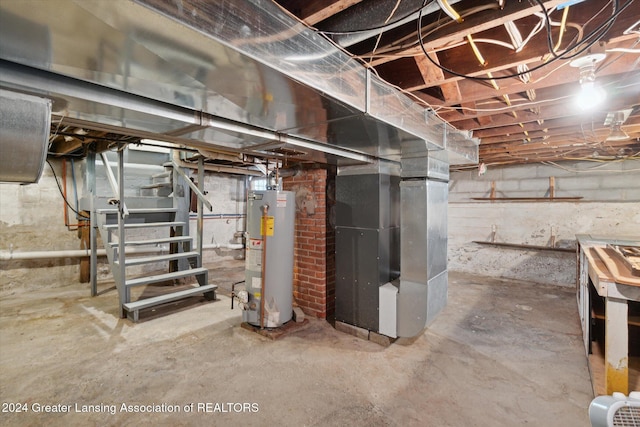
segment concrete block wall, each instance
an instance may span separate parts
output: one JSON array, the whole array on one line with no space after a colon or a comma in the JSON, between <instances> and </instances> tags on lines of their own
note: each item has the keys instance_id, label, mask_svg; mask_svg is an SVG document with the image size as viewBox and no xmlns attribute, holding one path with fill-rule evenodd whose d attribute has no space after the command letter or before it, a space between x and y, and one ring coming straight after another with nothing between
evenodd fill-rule
<instances>
[{"instance_id":1,"label":"concrete block wall","mask_svg":"<svg viewBox=\"0 0 640 427\"><path fill-rule=\"evenodd\" d=\"M50 168L46 165L39 183L29 185L9 184L0 184L0 250L4 255L10 251L17 252L76 250L82 248L76 225L68 228L64 225L64 203ZM219 243L241 243L243 239L235 237L235 232L244 232L246 193L244 176L206 172L205 177L205 189L208 193L207 197L214 207L214 212L206 212L204 223L204 244ZM0 260L0 293L21 290L34 290L44 286L62 286L80 282L80 257L37 260ZM223 259L241 258L245 255L242 249L221 249L204 249L204 264L210 264ZM85 171L84 162L75 162L75 174L80 199L85 191L84 175ZM98 280L109 280L112 275L106 257L98 257ZM71 165L67 162L67 196L70 203L75 206L75 196L72 183ZM133 273L144 273L166 267L163 263L139 266ZM50 159L62 186L62 160ZM198 231L194 212L190 221L190 233L194 237ZM75 214L69 210L69 224L77 224ZM149 184L149 175L136 179L142 184ZM148 231L141 231L142 235L148 237ZM98 248L103 246L98 238Z\"/></svg>"},{"instance_id":2,"label":"concrete block wall","mask_svg":"<svg viewBox=\"0 0 640 427\"><path fill-rule=\"evenodd\" d=\"M42 177L37 184L23 185L6 183L0 184L0 250L4 254L10 251L14 253L40 251L75 250L80 249L81 240L76 226L66 227L64 223L64 203L59 191L53 174L49 166L45 165ZM59 258L38 260L10 260L0 261L0 294L20 290L35 290L45 287L62 286L79 282L80 270L80 258ZM75 200L71 183L70 164L67 173L69 202L73 205ZM57 176L61 181L61 160L50 160L55 169ZM105 258L98 268L104 276L109 269ZM69 224L77 224L75 214L69 211ZM90 289L87 283L87 294Z\"/></svg>"},{"instance_id":3,"label":"concrete block wall","mask_svg":"<svg viewBox=\"0 0 640 427\"><path fill-rule=\"evenodd\" d=\"M576 266L574 253L492 247L473 243L473 241L490 241L494 229L496 242L543 246L550 245L553 230L557 247L574 248L576 234L603 234L621 236L640 236L640 160L622 162L601 163L587 162L562 162L558 167L551 165L528 165L490 168L484 176L479 177L476 171L452 172L449 187L449 232L448 261L450 270L507 278L515 278L556 285L573 286L575 282ZM549 176L555 176L556 197L582 197L579 201L563 202L559 201L525 202L495 201L475 201L473 197L488 197L492 181L496 182L496 197L548 197Z\"/></svg>"},{"instance_id":4,"label":"concrete block wall","mask_svg":"<svg viewBox=\"0 0 640 427\"><path fill-rule=\"evenodd\" d=\"M549 177L555 177L555 197L582 197L581 201L616 201L627 202L640 201L640 185L632 185L640 179L640 160L627 160L616 162L574 161L557 164L521 165L500 167L489 166L486 173L479 177L477 169L453 172L451 176L449 202L465 202L474 197L489 197L491 190L491 183L495 181L496 197L549 197Z\"/></svg>"},{"instance_id":5,"label":"concrete block wall","mask_svg":"<svg viewBox=\"0 0 640 427\"><path fill-rule=\"evenodd\" d=\"M211 172L205 172L204 188L206 192L206 197L213 207L212 212L204 207L203 236L203 245L222 244L220 245L242 243L241 233L245 232L246 208L246 192L247 178L242 175L234 175ZM244 257L244 250L223 248L215 249L205 249L203 251L203 264L210 264L223 259L240 259ZM197 213L191 211L189 229L190 235L194 237L194 245L197 234Z\"/></svg>"},{"instance_id":6,"label":"concrete block wall","mask_svg":"<svg viewBox=\"0 0 640 427\"><path fill-rule=\"evenodd\" d=\"M335 249L335 240L333 229L328 225L327 204L327 170L323 169L302 170L297 175L283 179L283 189L296 192L296 218L294 244L294 301L306 314L320 318L325 318L334 311L335 303L335 259L333 254Z\"/></svg>"}]
</instances>

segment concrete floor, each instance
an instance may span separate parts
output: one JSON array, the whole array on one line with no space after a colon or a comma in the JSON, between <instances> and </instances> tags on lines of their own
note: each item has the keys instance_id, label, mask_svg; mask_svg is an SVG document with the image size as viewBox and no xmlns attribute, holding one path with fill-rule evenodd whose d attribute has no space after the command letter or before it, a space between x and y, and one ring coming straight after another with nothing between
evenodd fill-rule
<instances>
[{"instance_id":1,"label":"concrete floor","mask_svg":"<svg viewBox=\"0 0 640 427\"><path fill-rule=\"evenodd\" d=\"M522 282L505 281L451 273L448 306L427 331L413 341L401 340L386 348L337 331L327 321L312 319L308 327L274 342L241 328L240 312L230 310L230 301L224 294L241 270L232 267L209 276L223 285L219 302L197 301L188 309L135 324L118 318L114 291L91 299L86 285L77 284L35 292L6 294L0 298L0 424L7 426L50 425L90 425L255 426L277 425L292 426L537 426L588 427L587 407L593 397L582 343L575 298L571 290ZM134 413L123 411L122 405L177 405L180 412ZM10 403L26 404L28 412L8 413ZM93 405L104 412L82 413L83 405ZM69 413L43 412L69 408Z\"/></svg>"}]
</instances>

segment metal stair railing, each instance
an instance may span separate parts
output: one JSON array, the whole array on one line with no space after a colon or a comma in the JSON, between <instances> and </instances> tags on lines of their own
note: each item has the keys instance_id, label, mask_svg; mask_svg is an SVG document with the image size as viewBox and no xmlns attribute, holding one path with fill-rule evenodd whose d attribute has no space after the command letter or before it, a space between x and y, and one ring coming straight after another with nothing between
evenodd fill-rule
<instances>
[{"instance_id":1,"label":"metal stair railing","mask_svg":"<svg viewBox=\"0 0 640 427\"><path fill-rule=\"evenodd\" d=\"M127 313L132 314L135 323L138 319L138 313L142 309L187 297L199 293L203 294L207 300L215 300L215 292L218 286L208 284L208 270L202 267L203 205L212 210L212 206L206 199L203 192L204 180L204 162L200 157L198 171L198 187L191 181L176 162L171 162L172 169L184 179L198 198L198 252L192 252L192 238L184 235L162 239L140 240L126 241L126 229L131 228L171 226L181 230L185 223L180 221L132 223L126 222L127 217L150 213L148 208L128 210L124 200L124 146L118 150L118 179L114 175L106 155L101 152L101 156L117 209L97 209L96 173L96 152L89 152L87 159L88 187L90 195L91 223L91 296L97 296L97 230L102 236L109 262L119 296L119 309L121 318L127 317ZM200 285L194 288L131 302L131 287L169 280L175 280L193 275ZM152 262L180 260L187 259L190 269L127 280L126 273L126 265L139 265ZM125 259L125 247L130 244L141 245L147 242L152 243L157 241L166 242L175 242L183 247L180 253L139 258L133 258L131 262ZM117 215L117 224L109 223L108 215ZM118 236L118 242L111 241L116 231Z\"/></svg>"},{"instance_id":2,"label":"metal stair railing","mask_svg":"<svg viewBox=\"0 0 640 427\"><path fill-rule=\"evenodd\" d=\"M197 187L193 182L183 171L180 165L179 166L172 156L171 163L173 168L186 182L197 197L197 242L196 246L198 254L200 255L197 267L202 267L203 251L203 205L205 205L212 212L212 205L206 198L204 192L204 161L202 156L198 160Z\"/></svg>"}]
</instances>

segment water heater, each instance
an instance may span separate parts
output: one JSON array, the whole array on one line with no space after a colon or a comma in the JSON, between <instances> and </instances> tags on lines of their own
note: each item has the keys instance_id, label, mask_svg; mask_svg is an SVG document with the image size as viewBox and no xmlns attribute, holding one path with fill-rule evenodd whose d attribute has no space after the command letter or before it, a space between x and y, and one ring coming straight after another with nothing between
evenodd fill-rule
<instances>
[{"instance_id":1,"label":"water heater","mask_svg":"<svg viewBox=\"0 0 640 427\"><path fill-rule=\"evenodd\" d=\"M241 301L244 321L256 326L267 327L278 327L291 320L293 308L293 279L295 200L294 193L289 191L267 190L265 191L252 191L248 194L245 283L247 292L246 301Z\"/></svg>"}]
</instances>

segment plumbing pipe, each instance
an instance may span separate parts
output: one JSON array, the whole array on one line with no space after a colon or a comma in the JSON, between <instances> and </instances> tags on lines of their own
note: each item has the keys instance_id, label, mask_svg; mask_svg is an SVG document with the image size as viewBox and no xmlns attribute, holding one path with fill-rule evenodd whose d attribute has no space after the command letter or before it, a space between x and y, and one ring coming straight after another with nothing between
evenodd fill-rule
<instances>
[{"instance_id":1,"label":"plumbing pipe","mask_svg":"<svg viewBox=\"0 0 640 427\"><path fill-rule=\"evenodd\" d=\"M67 204L68 200L67 195L67 172L66 159L62 158L62 179L63 195L64 223L67 228L71 230L70 227L74 227L78 228L88 226L88 222L89 218L82 222L78 222L74 224L70 224L68 212L68 208ZM75 181L75 176L73 163L73 159L71 159L72 164L71 169L72 174L75 193L75 199L76 211L78 210L77 189Z\"/></svg>"},{"instance_id":2,"label":"plumbing pipe","mask_svg":"<svg viewBox=\"0 0 640 427\"><path fill-rule=\"evenodd\" d=\"M254 176L265 176L262 172L258 170L254 170L231 166L227 166L207 164L203 166L205 171L221 173L237 174L241 175ZM178 166L185 168L193 169L197 169L198 165L187 162L174 155L173 160Z\"/></svg>"},{"instance_id":3,"label":"plumbing pipe","mask_svg":"<svg viewBox=\"0 0 640 427\"><path fill-rule=\"evenodd\" d=\"M263 329L264 325L265 291L266 267L267 236L267 222L269 206L270 205L266 204L261 206L262 214L262 234L263 239L262 243L261 278L261 286L260 309L260 328Z\"/></svg>"},{"instance_id":4,"label":"plumbing pipe","mask_svg":"<svg viewBox=\"0 0 640 427\"><path fill-rule=\"evenodd\" d=\"M67 198L67 188L66 177L67 173L66 168L66 159L62 158L62 168L63 194L64 222L65 226L69 227L68 210L68 208L66 204Z\"/></svg>"},{"instance_id":5,"label":"plumbing pipe","mask_svg":"<svg viewBox=\"0 0 640 427\"><path fill-rule=\"evenodd\" d=\"M17 260L53 259L62 258L74 258L89 257L92 251L88 250L79 249L77 250L65 250L43 251L20 252L6 251L0 251L0 261ZM125 254L136 254L160 252L162 253L169 252L168 248L164 247L142 248L130 247L126 248ZM106 249L97 249L97 256L106 256Z\"/></svg>"},{"instance_id":6,"label":"plumbing pipe","mask_svg":"<svg viewBox=\"0 0 640 427\"><path fill-rule=\"evenodd\" d=\"M221 248L226 249L239 250L244 248L244 245L239 243L237 244L221 244L217 243L215 244L206 244L201 247L204 249L217 249Z\"/></svg>"},{"instance_id":7,"label":"plumbing pipe","mask_svg":"<svg viewBox=\"0 0 640 427\"><path fill-rule=\"evenodd\" d=\"M73 158L70 159L71 165L71 173L72 181L74 192L75 210L79 213L79 208L78 193L76 177L75 170L75 163Z\"/></svg>"},{"instance_id":8,"label":"plumbing pipe","mask_svg":"<svg viewBox=\"0 0 640 427\"><path fill-rule=\"evenodd\" d=\"M90 250L77 249L79 250L63 250L41 251L20 252L6 251L0 251L0 261L21 260L51 259L68 258L78 258L90 256ZM161 252L159 253L169 252L169 249L165 247L141 248L130 247L125 249L125 254L139 254ZM203 245L203 249L219 249L219 248L235 250L240 250L244 248L244 244L210 244L208 245ZM106 256L106 249L97 249L97 256Z\"/></svg>"}]
</instances>

